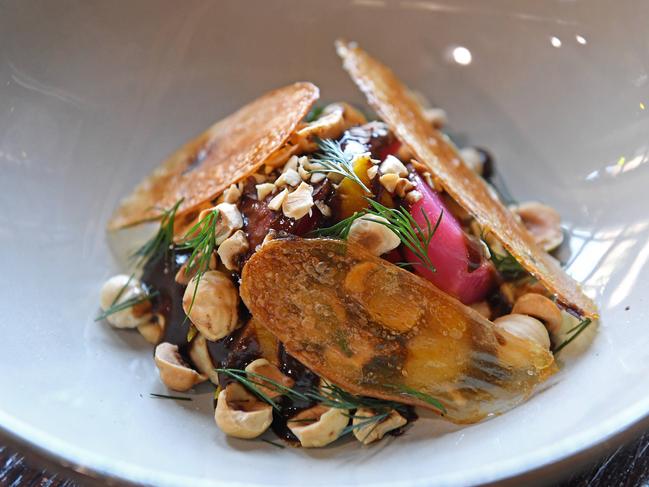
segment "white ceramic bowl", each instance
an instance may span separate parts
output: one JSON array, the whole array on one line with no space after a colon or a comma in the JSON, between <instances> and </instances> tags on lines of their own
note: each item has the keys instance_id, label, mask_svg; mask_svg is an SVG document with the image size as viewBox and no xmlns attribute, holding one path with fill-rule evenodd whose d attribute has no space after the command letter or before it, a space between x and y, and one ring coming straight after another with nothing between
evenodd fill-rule
<instances>
[{"instance_id":1,"label":"white ceramic bowl","mask_svg":"<svg viewBox=\"0 0 649 487\"><path fill-rule=\"evenodd\" d=\"M570 1L522 2L499 1L357 0L342 2L267 1L179 2L167 0L130 2L10 2L0 6L0 318L3 342L0 363L0 430L18 443L85 472L154 485L453 485L483 483L536 471L536 478L548 478L645 417L649 411L649 335L646 291L649 279L649 146L647 2ZM363 100L340 67L331 43L338 35L355 40L394 68L405 81L448 110L453 130L494 152L499 169L517 199L538 199L559 208L571 237L570 271L598 301L604 318L591 348L577 357L564 356L565 367L551 386L511 413L461 430L433 420L420 420L406 435L367 449L347 441L322 450L281 449L262 443L228 439L212 424L210 391L201 390L190 403L151 399L149 392L162 392L147 344L134 333L118 332L94 321L101 282L119 269L103 228L117 201L178 145L245 102L270 89L300 79L318 83L324 100Z\"/></svg>"}]
</instances>

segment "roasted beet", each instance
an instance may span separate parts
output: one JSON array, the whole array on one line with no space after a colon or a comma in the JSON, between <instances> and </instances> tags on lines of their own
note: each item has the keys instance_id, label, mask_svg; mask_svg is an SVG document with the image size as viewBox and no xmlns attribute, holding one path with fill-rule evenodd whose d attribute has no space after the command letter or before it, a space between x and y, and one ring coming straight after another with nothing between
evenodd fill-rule
<instances>
[{"instance_id":1,"label":"roasted beet","mask_svg":"<svg viewBox=\"0 0 649 487\"><path fill-rule=\"evenodd\" d=\"M408 249L403 249L407 262L419 263L413 266L415 272L430 281L442 290L456 297L466 305L484 299L494 286L494 270L490 261L484 258L477 243L464 233L461 225L448 209L439 195L428 186L419 176L415 175L413 180L424 197L409 207L410 213L422 228L426 229L426 220L424 214L434 225L443 210L440 224L430 242L428 249L428 255L435 268L435 272L420 264L418 257Z\"/></svg>"},{"instance_id":2,"label":"roasted beet","mask_svg":"<svg viewBox=\"0 0 649 487\"><path fill-rule=\"evenodd\" d=\"M239 207L244 219L244 230L247 236L251 255L262 241L271 229L279 232L283 232L299 236L303 236L320 225L325 219L316 206L312 207L311 213L297 220L285 217L281 211L271 211L267 205L274 195L269 195L262 202L256 199L254 180L247 182ZM333 185L326 179L320 185L314 188L313 200L328 204L333 194Z\"/></svg>"}]
</instances>

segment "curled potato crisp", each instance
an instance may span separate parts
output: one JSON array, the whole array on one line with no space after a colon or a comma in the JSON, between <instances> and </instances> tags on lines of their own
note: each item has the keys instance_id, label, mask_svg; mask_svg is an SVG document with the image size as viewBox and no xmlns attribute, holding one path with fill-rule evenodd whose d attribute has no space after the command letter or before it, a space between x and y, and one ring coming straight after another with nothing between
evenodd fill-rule
<instances>
[{"instance_id":1,"label":"curled potato crisp","mask_svg":"<svg viewBox=\"0 0 649 487\"><path fill-rule=\"evenodd\" d=\"M210 206L209 201L220 194L227 187L257 170L274 152L278 150L296 129L319 95L319 89L311 83L299 82L269 92L218 122L180 148L136 187L132 194L123 200L112 216L108 224L110 231L160 217L160 208L170 208L182 199L177 215L182 215L193 210L199 210Z\"/></svg>"},{"instance_id":2,"label":"curled potato crisp","mask_svg":"<svg viewBox=\"0 0 649 487\"><path fill-rule=\"evenodd\" d=\"M319 375L353 393L403 402L436 410L422 395L432 396L443 404L447 419L459 423L471 423L505 411L529 396L535 386L556 370L553 355L546 349L496 329L494 324L425 280L369 253L360 246L342 241L323 239L274 240L262 247L244 267L240 292L253 317L282 341L289 352Z\"/></svg>"}]
</instances>

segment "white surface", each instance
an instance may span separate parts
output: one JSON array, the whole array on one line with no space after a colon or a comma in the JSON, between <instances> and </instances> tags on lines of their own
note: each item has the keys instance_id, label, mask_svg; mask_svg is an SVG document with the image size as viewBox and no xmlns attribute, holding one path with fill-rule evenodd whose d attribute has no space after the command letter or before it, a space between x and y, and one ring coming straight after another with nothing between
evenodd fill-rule
<instances>
[{"instance_id":1,"label":"white surface","mask_svg":"<svg viewBox=\"0 0 649 487\"><path fill-rule=\"evenodd\" d=\"M649 412L649 336L646 295L649 278L648 145L649 121L647 3L640 1L457 2L357 0L349 2L166 2L13 2L0 7L0 315L3 345L0 360L0 427L75 463L140 482L156 484L292 485L405 485L477 483L509 476L565 457L615 433ZM355 40L389 64L409 83L448 111L453 129L494 152L498 166L517 199L538 199L556 207L565 218L574 251L569 270L599 302L604 319L592 347L582 357L570 361L554 385L505 416L460 430L432 420L421 420L404 436L367 449L350 442L317 451L278 449L263 443L225 439L212 422L210 392L202 392L189 404L148 398L148 392L161 392L149 348L136 334L116 331L94 322L101 282L119 269L109 250L103 228L118 199L177 146L235 108L268 89L303 78L319 84L324 100L362 100L335 57L331 42L340 35Z\"/></svg>"}]
</instances>

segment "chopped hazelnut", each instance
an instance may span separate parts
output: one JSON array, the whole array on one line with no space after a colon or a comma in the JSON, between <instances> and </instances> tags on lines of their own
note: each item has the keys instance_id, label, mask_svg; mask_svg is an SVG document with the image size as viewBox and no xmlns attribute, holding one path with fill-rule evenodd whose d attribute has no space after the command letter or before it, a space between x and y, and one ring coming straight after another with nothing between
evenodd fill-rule
<instances>
[{"instance_id":1,"label":"chopped hazelnut","mask_svg":"<svg viewBox=\"0 0 649 487\"><path fill-rule=\"evenodd\" d=\"M282 210L285 216L298 220L309 213L314 203L312 196L313 188L309 185L303 182L301 182L299 186L293 192L288 194L282 204Z\"/></svg>"}]
</instances>

